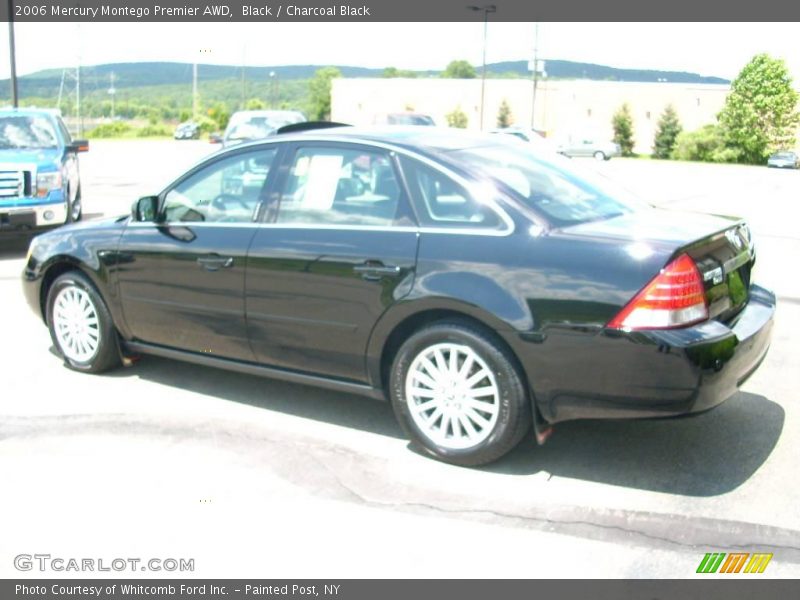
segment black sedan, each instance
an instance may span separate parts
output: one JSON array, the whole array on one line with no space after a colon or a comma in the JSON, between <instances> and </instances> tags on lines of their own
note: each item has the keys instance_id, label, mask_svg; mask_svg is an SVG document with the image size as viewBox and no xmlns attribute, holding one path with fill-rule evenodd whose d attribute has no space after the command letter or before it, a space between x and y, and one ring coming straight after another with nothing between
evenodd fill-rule
<instances>
[{"instance_id":1,"label":"black sedan","mask_svg":"<svg viewBox=\"0 0 800 600\"><path fill-rule=\"evenodd\" d=\"M736 218L664 211L633 200L554 153L539 154L510 138L428 128L368 130L346 127L281 135L214 154L178 178L158 195L139 199L129 216L62 227L33 239L23 277L27 301L50 329L54 345L70 368L95 373L119 366L128 356L148 354L388 399L408 436L428 454L458 465L480 465L502 457L530 432L542 444L554 424L568 419L673 416L702 411L725 401L758 366L768 351L776 302L773 294L750 281L756 252L746 223Z\"/></svg>"}]
</instances>

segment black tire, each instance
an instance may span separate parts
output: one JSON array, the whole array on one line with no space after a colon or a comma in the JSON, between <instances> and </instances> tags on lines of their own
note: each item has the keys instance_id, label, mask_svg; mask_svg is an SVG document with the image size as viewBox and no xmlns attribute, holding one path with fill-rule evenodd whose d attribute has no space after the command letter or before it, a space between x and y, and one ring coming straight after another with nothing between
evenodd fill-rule
<instances>
[{"instance_id":1,"label":"black tire","mask_svg":"<svg viewBox=\"0 0 800 600\"><path fill-rule=\"evenodd\" d=\"M424 452L444 462L462 466L480 466L497 460L513 449L529 431L531 426L531 408L526 388L509 351L496 340L492 334L466 321L453 320L440 322L424 327L409 337L398 350L391 369L389 388L391 402L396 416L402 428L415 445ZM412 416L406 393L406 384L409 371L417 357L440 344L454 344L467 347L483 361L494 378L498 392L496 399L498 407L496 420L492 426L484 429L490 431L489 436L468 448L454 448L445 446L432 439ZM451 421L450 427L445 427L445 437L450 433L455 434L452 428L457 426ZM443 421L433 418L430 422L435 426L439 422L440 434ZM461 422L458 427L462 436L467 431ZM437 410L433 410L427 417L432 418Z\"/></svg>"},{"instance_id":2,"label":"black tire","mask_svg":"<svg viewBox=\"0 0 800 600\"><path fill-rule=\"evenodd\" d=\"M596 151L593 155L594 158L599 161L604 161L609 159L604 152L600 151Z\"/></svg>"},{"instance_id":3,"label":"black tire","mask_svg":"<svg viewBox=\"0 0 800 600\"><path fill-rule=\"evenodd\" d=\"M81 189L79 184L76 194L75 199L71 202L68 201L67 210L66 223L79 222L82 218L82 210ZM77 204L77 213L73 214L75 204ZM67 196L69 199L69 190Z\"/></svg>"},{"instance_id":4,"label":"black tire","mask_svg":"<svg viewBox=\"0 0 800 600\"><path fill-rule=\"evenodd\" d=\"M100 373L116 367L121 364L118 336L111 316L102 298L88 278L78 271L71 271L58 276L49 289L46 306L47 322L53 344L56 349L68 367L77 371L92 373ZM56 301L60 294L71 289L87 297L96 316L98 341L94 350L89 356L81 357L68 347L64 348L57 332L54 316L54 309Z\"/></svg>"}]
</instances>

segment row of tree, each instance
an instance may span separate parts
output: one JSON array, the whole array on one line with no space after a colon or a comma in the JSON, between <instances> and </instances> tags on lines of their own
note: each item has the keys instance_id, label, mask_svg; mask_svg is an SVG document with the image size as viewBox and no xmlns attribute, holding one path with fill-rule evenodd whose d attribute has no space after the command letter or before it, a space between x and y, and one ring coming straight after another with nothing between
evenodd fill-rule
<instances>
[{"instance_id":1,"label":"row of tree","mask_svg":"<svg viewBox=\"0 0 800 600\"><path fill-rule=\"evenodd\" d=\"M653 145L653 156L657 158L762 164L771 153L795 147L800 117L797 106L800 95L793 87L791 77L784 61L759 53L748 63L732 83L731 89L715 123L706 125L695 131L684 132L675 109L671 105L666 107L658 122ZM613 116L614 141L619 144L625 157L633 155L634 129L630 108L626 102Z\"/></svg>"}]
</instances>

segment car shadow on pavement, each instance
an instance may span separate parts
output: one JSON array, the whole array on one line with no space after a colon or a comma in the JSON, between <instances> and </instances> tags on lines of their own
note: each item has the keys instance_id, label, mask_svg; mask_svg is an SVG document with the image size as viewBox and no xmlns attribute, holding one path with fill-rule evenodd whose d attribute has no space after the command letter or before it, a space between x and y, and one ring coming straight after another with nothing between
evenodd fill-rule
<instances>
[{"instance_id":1,"label":"car shadow on pavement","mask_svg":"<svg viewBox=\"0 0 800 600\"><path fill-rule=\"evenodd\" d=\"M492 472L520 475L547 472L555 476L590 481L643 490L702 497L720 495L731 491L747 481L765 462L776 445L784 427L785 413L781 406L760 395L740 392L712 410L688 417L638 420L582 420L557 424L551 437L544 446L537 447L534 442L525 442L502 461L485 468Z\"/></svg>"},{"instance_id":2,"label":"car shadow on pavement","mask_svg":"<svg viewBox=\"0 0 800 600\"><path fill-rule=\"evenodd\" d=\"M740 392L714 410L684 418L633 420L587 420L559 423L547 443L539 448L530 438L509 455L482 469L492 473L525 476L547 473L556 476L651 491L702 497L727 493L746 482L769 457L783 430L785 412L779 405L760 395ZM225 400L399 439L406 438L395 420L389 404L354 395L225 371L162 358L146 357L132 367L111 372L108 376L134 376L160 384L216 397Z\"/></svg>"},{"instance_id":3,"label":"car shadow on pavement","mask_svg":"<svg viewBox=\"0 0 800 600\"><path fill-rule=\"evenodd\" d=\"M23 258L26 254L31 240L34 236L34 233L0 232L0 260L4 259Z\"/></svg>"},{"instance_id":4,"label":"car shadow on pavement","mask_svg":"<svg viewBox=\"0 0 800 600\"><path fill-rule=\"evenodd\" d=\"M400 439L405 437L395 420L389 404L360 396L249 375L162 358L145 357L132 367L109 372L107 376L136 376L149 381L248 405Z\"/></svg>"}]
</instances>

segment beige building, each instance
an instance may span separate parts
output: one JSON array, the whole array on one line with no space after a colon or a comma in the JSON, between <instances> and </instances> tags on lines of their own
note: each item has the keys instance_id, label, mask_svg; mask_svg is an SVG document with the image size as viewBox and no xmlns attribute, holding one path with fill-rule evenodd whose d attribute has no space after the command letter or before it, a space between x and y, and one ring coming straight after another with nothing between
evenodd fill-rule
<instances>
[{"instance_id":1,"label":"beige building","mask_svg":"<svg viewBox=\"0 0 800 600\"><path fill-rule=\"evenodd\" d=\"M483 129L496 128L498 110L503 100L508 101L515 125L543 130L555 140L587 136L609 140L613 135L611 121L613 113L627 101L633 114L636 153L652 152L653 139L659 117L669 103L675 107L684 129L690 131L713 122L724 103L730 86L716 84L644 83L578 80L545 80L539 82L536 94L535 114L532 122L532 107L533 85L531 80L517 79L486 79ZM410 110L431 115L438 124L447 125L446 115L458 107L467 115L469 129L478 129L480 125L481 82L480 78L468 80L428 78L411 79L353 78L333 79L332 96L332 120L359 125L371 124L375 115Z\"/></svg>"}]
</instances>

